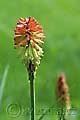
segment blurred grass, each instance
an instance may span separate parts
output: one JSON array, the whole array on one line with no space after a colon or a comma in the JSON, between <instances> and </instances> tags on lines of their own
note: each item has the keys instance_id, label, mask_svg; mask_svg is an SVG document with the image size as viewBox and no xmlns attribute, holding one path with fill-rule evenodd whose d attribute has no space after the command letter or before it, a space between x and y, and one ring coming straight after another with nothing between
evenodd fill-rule
<instances>
[{"instance_id":1,"label":"blurred grass","mask_svg":"<svg viewBox=\"0 0 80 120\"><path fill-rule=\"evenodd\" d=\"M29 92L28 87L29 89L28 82L28 77L26 73L26 71L23 65L17 55L17 51L13 49L13 41L15 24L20 17L26 17L31 16L35 17L38 21L43 27L46 37L45 42L43 46L44 52L45 50L44 56L42 60L37 74L36 85L36 102L38 107L41 106L48 106L55 103L55 86L57 77L56 77L58 73L64 71L67 77L67 83L69 84L71 96L72 105L77 108L79 108L80 104L80 96L79 92L80 88L80 1L78 0L32 0L34 1L26 0L2 0L0 3L0 56L0 79L2 75L5 67L7 63L9 63L11 67L10 66L9 73L7 79L6 86L5 86L3 99L0 111L0 119L13 120L13 119L18 120L23 120L25 116L21 116L17 118L13 118L9 116L6 112L6 106L11 103L18 103L22 106L29 106ZM48 116L47 118L44 119L48 119ZM74 118L77 119L79 118Z\"/></svg>"},{"instance_id":2,"label":"blurred grass","mask_svg":"<svg viewBox=\"0 0 80 120\"><path fill-rule=\"evenodd\" d=\"M7 64L4 71L1 81L0 90L0 103L1 105L3 95L6 82L6 80L8 73L9 69L9 65Z\"/></svg>"}]
</instances>

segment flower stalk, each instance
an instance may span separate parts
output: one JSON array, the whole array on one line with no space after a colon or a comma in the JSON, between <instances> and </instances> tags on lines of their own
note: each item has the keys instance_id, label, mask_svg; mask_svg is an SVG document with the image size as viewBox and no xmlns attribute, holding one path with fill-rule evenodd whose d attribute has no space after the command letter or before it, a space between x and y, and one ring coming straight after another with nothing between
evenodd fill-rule
<instances>
[{"instance_id":1,"label":"flower stalk","mask_svg":"<svg viewBox=\"0 0 80 120\"><path fill-rule=\"evenodd\" d=\"M30 88L30 95L31 99L30 97L31 101L31 106L30 110L31 114L31 120L35 120L35 86L34 73L35 70L34 65L30 59L29 64L29 72L28 70L29 74Z\"/></svg>"},{"instance_id":2,"label":"flower stalk","mask_svg":"<svg viewBox=\"0 0 80 120\"><path fill-rule=\"evenodd\" d=\"M31 112L30 110L31 114L31 120L35 120L35 87L34 80L30 80L30 90L31 102Z\"/></svg>"}]
</instances>

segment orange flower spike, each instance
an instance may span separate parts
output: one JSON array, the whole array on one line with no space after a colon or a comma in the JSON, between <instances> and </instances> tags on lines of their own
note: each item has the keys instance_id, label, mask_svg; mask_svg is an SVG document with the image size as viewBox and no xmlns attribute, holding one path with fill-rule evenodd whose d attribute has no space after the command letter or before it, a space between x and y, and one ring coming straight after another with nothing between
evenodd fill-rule
<instances>
[{"instance_id":1,"label":"orange flower spike","mask_svg":"<svg viewBox=\"0 0 80 120\"><path fill-rule=\"evenodd\" d=\"M22 58L25 62L24 62L25 64L29 63L29 60L33 61L33 63L35 66L36 69L40 63L41 56L43 56L43 51L41 47L39 45L44 43L43 39L45 38L42 27L41 27L35 19L31 17L28 18L20 18L17 23L16 26L15 30L14 33L15 31L14 42L14 47L17 48L22 48L21 50L23 51Z\"/></svg>"}]
</instances>

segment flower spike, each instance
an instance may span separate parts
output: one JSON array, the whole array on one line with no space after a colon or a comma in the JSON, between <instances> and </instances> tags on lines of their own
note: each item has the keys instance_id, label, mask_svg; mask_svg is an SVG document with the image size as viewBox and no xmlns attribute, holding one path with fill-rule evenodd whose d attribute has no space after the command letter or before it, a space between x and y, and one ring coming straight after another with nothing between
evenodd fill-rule
<instances>
[{"instance_id":1,"label":"flower spike","mask_svg":"<svg viewBox=\"0 0 80 120\"><path fill-rule=\"evenodd\" d=\"M30 18L20 18L17 23L16 26L15 30L14 43L14 48L22 48L22 59L24 60L24 64L28 66L29 66L28 64L30 60L31 60L35 67L35 71L40 63L41 56L43 56L43 51L41 47L39 45L44 43L43 39L45 38L42 27L38 24L38 22L32 17L28 17Z\"/></svg>"}]
</instances>

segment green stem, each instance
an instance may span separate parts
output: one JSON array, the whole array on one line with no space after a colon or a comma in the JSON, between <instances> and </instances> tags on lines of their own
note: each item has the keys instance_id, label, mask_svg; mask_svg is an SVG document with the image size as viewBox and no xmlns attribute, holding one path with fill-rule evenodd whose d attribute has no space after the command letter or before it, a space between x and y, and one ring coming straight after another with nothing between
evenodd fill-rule
<instances>
[{"instance_id":1,"label":"green stem","mask_svg":"<svg viewBox=\"0 0 80 120\"><path fill-rule=\"evenodd\" d=\"M31 120L35 120L35 90L34 81L33 77L30 81L30 91L31 103Z\"/></svg>"},{"instance_id":2,"label":"green stem","mask_svg":"<svg viewBox=\"0 0 80 120\"><path fill-rule=\"evenodd\" d=\"M32 64L32 60L29 60L28 66L27 70L28 69L29 78L30 84L30 105L31 109L30 110L31 116L31 120L35 120L35 83L34 76L35 68L33 62Z\"/></svg>"}]
</instances>

